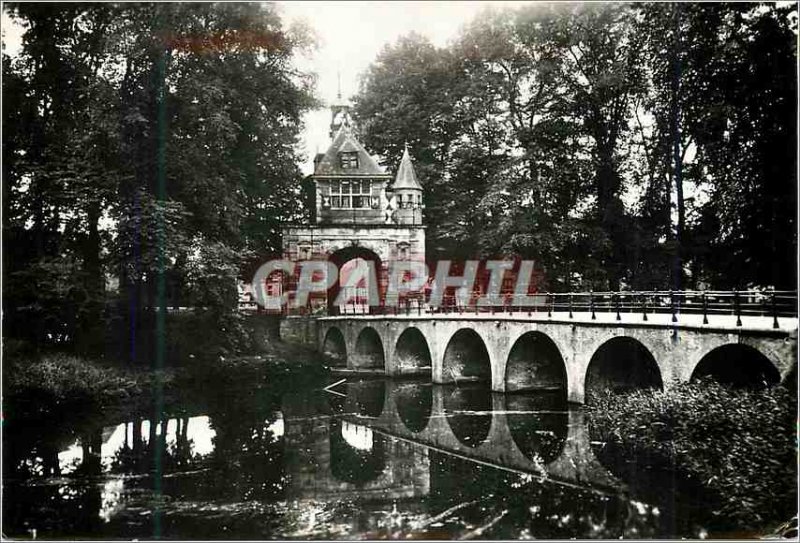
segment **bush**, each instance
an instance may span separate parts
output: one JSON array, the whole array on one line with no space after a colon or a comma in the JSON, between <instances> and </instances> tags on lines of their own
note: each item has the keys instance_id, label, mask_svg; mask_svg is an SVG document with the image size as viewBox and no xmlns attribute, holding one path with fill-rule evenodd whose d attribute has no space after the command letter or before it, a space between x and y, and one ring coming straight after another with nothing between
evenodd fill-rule
<instances>
[{"instance_id":1,"label":"bush","mask_svg":"<svg viewBox=\"0 0 800 543\"><path fill-rule=\"evenodd\" d=\"M121 400L142 392L141 377L117 368L107 367L83 358L63 354L55 353L36 357L18 357L5 359L3 375L3 390L7 405L15 408L14 418L22 416L26 418L47 415L66 408L89 407L101 406Z\"/></svg>"},{"instance_id":2,"label":"bush","mask_svg":"<svg viewBox=\"0 0 800 543\"><path fill-rule=\"evenodd\" d=\"M685 476L700 481L716 498L718 505L712 514L723 524L735 523L737 527L764 528L775 522L784 521L796 513L796 421L797 399L793 391L780 387L759 391L734 389L712 382L679 384L667 391L644 390L622 395L606 393L595 396L588 408L590 428L593 438L609 443L631 457L646 455L666 465L673 465Z\"/></svg>"}]
</instances>

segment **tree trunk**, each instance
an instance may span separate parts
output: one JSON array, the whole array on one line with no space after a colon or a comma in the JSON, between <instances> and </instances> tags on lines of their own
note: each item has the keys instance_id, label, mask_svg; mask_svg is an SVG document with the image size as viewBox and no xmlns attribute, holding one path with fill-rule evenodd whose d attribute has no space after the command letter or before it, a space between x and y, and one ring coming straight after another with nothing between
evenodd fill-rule
<instances>
[{"instance_id":1,"label":"tree trunk","mask_svg":"<svg viewBox=\"0 0 800 543\"><path fill-rule=\"evenodd\" d=\"M99 229L99 221L101 214L99 202L92 202L87 211L87 236L83 244L83 262L86 275L84 286L87 298L85 307L78 325L79 334L78 343L79 351L83 353L96 354L102 347L104 335L103 324L103 313L105 294L105 279L101 259L101 241Z\"/></svg>"},{"instance_id":2,"label":"tree trunk","mask_svg":"<svg viewBox=\"0 0 800 543\"><path fill-rule=\"evenodd\" d=\"M680 20L679 16L680 10L680 4L675 4L674 23L675 41L673 49L673 60L672 96L671 113L672 117L671 130L671 135L673 146L673 171L677 210L678 215L675 233L675 252L673 266L673 290L683 290L683 244L685 221L685 207L682 183L682 157L680 123L680 89L681 63L679 53L680 41Z\"/></svg>"}]
</instances>

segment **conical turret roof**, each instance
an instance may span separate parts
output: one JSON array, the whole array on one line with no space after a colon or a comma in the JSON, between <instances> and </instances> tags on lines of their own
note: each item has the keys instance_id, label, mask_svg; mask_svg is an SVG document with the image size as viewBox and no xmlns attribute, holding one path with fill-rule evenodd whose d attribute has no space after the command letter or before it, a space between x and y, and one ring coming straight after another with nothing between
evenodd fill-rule
<instances>
[{"instance_id":1,"label":"conical turret roof","mask_svg":"<svg viewBox=\"0 0 800 543\"><path fill-rule=\"evenodd\" d=\"M422 191L422 188L417 179L407 144L392 187L395 190L417 190Z\"/></svg>"}]
</instances>

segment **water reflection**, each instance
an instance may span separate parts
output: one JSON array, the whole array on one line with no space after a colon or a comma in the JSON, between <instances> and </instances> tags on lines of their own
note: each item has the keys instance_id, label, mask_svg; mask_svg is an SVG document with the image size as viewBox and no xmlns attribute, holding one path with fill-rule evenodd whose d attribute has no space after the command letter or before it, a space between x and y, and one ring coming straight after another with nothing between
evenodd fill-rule
<instances>
[{"instance_id":1,"label":"water reflection","mask_svg":"<svg viewBox=\"0 0 800 543\"><path fill-rule=\"evenodd\" d=\"M126 421L110 420L90 428L54 429L47 439L16 440L13 476L6 478L3 511L10 536L29 536L34 528L40 537L133 538L153 537L254 539L273 538L478 538L482 539L695 536L692 514L669 505L676 495L641 492L629 485L612 488L609 467L626 477L612 462L613 452L591 443L579 412L551 395L529 394L498 396L481 384L440 385L374 380L342 383L329 392L318 390L283 396L279 402L248 394L235 395L236 401L212 402L194 412L176 412L156 421L142 417Z\"/></svg>"},{"instance_id":2,"label":"water reflection","mask_svg":"<svg viewBox=\"0 0 800 543\"><path fill-rule=\"evenodd\" d=\"M444 414L453 433L460 442L469 447L476 447L483 443L489 435L492 422L492 392L488 387L481 383L462 384L461 386L449 384L443 392L444 402Z\"/></svg>"},{"instance_id":3,"label":"water reflection","mask_svg":"<svg viewBox=\"0 0 800 543\"><path fill-rule=\"evenodd\" d=\"M532 460L537 459L542 462L547 463L554 461L562 452L567 438L568 428L568 407L561 393L545 393L534 395L509 394L505 397L506 419L511 436L519 450L528 458Z\"/></svg>"},{"instance_id":4,"label":"water reflection","mask_svg":"<svg viewBox=\"0 0 800 543\"><path fill-rule=\"evenodd\" d=\"M428 383L398 383L393 389L392 393L400 418L407 429L413 432L418 433L424 430L428 425L432 413L433 401L432 385Z\"/></svg>"},{"instance_id":5,"label":"water reflection","mask_svg":"<svg viewBox=\"0 0 800 543\"><path fill-rule=\"evenodd\" d=\"M333 419L330 423L330 446L331 470L334 477L339 480L359 485L375 480L383 471L386 466L384 438L380 435L376 435L367 427Z\"/></svg>"},{"instance_id":6,"label":"water reflection","mask_svg":"<svg viewBox=\"0 0 800 543\"><path fill-rule=\"evenodd\" d=\"M208 415L184 418L174 418L153 424L148 420L141 420L105 427L99 432L100 442L100 465L103 471L132 472L138 463L130 460L141 456L143 449L147 449L155 439L163 439L164 448L176 464L186 463L186 459L210 454L213 449L212 441L216 434L210 425L210 420ZM92 455L92 435L77 440L64 450L58 452L58 461L60 474L65 475L73 473L81 467L85 468L84 458L90 459Z\"/></svg>"},{"instance_id":7,"label":"water reflection","mask_svg":"<svg viewBox=\"0 0 800 543\"><path fill-rule=\"evenodd\" d=\"M379 417L383 411L386 392L386 382L383 380L373 380L360 383L350 386L351 395L361 415L371 417Z\"/></svg>"}]
</instances>

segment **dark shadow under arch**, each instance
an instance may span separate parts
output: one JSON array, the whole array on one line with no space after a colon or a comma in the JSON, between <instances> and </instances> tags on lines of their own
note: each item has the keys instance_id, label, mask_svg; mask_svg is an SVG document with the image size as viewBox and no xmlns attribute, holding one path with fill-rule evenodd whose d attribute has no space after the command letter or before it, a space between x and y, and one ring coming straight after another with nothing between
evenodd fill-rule
<instances>
[{"instance_id":1,"label":"dark shadow under arch","mask_svg":"<svg viewBox=\"0 0 800 543\"><path fill-rule=\"evenodd\" d=\"M335 367L345 367L347 354L346 351L346 345L344 337L342 333L338 328L332 327L327 332L323 344L322 353L332 360L332 365Z\"/></svg>"},{"instance_id":2,"label":"dark shadow under arch","mask_svg":"<svg viewBox=\"0 0 800 543\"><path fill-rule=\"evenodd\" d=\"M423 431L428 425L432 412L432 405L433 401L432 392L432 385L429 383L402 383L397 385L393 392L398 413L400 418L407 429L415 433Z\"/></svg>"},{"instance_id":3,"label":"dark shadow under arch","mask_svg":"<svg viewBox=\"0 0 800 543\"><path fill-rule=\"evenodd\" d=\"M566 398L567 390L567 374L563 358L558 348L551 338L541 332L531 331L520 336L514 344L509 354L506 366L506 392L523 392L537 390L558 391Z\"/></svg>"},{"instance_id":4,"label":"dark shadow under arch","mask_svg":"<svg viewBox=\"0 0 800 543\"><path fill-rule=\"evenodd\" d=\"M457 383L475 381L491 385L491 365L489 355L485 344L478 333L471 329L461 329L454 334L448 343L444 354L442 372L442 378L444 382L453 382Z\"/></svg>"},{"instance_id":5,"label":"dark shadow under arch","mask_svg":"<svg viewBox=\"0 0 800 543\"><path fill-rule=\"evenodd\" d=\"M348 407L356 409L358 415L377 418L382 414L384 408L386 393L386 381L382 380L370 380L358 382L348 383L347 388L347 394L348 400L352 402Z\"/></svg>"},{"instance_id":6,"label":"dark shadow under arch","mask_svg":"<svg viewBox=\"0 0 800 543\"><path fill-rule=\"evenodd\" d=\"M406 370L430 369L432 365L429 347L426 339L420 330L414 327L410 327L403 331L397 341L395 352L395 359L401 373Z\"/></svg>"},{"instance_id":7,"label":"dark shadow under arch","mask_svg":"<svg viewBox=\"0 0 800 543\"><path fill-rule=\"evenodd\" d=\"M639 389L654 388L663 389L663 384L659 368L653 356L648 349L637 340L627 337L616 337L602 344L593 355L587 369L585 381L585 395L589 402L592 395L608 390L614 393L624 393Z\"/></svg>"},{"instance_id":8,"label":"dark shadow under arch","mask_svg":"<svg viewBox=\"0 0 800 543\"><path fill-rule=\"evenodd\" d=\"M477 447L487 439L490 431L492 419L492 394L490 389L481 384L469 383L461 386L447 385L443 389L444 409L445 417L455 437L464 445L473 448Z\"/></svg>"},{"instance_id":9,"label":"dark shadow under arch","mask_svg":"<svg viewBox=\"0 0 800 543\"><path fill-rule=\"evenodd\" d=\"M741 344L729 344L715 348L704 356L694 369L690 381L694 382L703 379L711 379L726 385L759 389L771 386L780 382L780 372L766 356L756 349L750 346Z\"/></svg>"},{"instance_id":10,"label":"dark shadow under arch","mask_svg":"<svg viewBox=\"0 0 800 543\"><path fill-rule=\"evenodd\" d=\"M380 281L382 265L380 258L376 253L363 247L351 246L339 250L329 255L328 260L336 266L337 270L337 276L335 281L331 287L327 291L328 315L339 315L339 307L334 303L341 289L339 273L347 262L359 258L373 263L375 267L376 277L377 281ZM371 285L370 288L374 288L377 293L380 285Z\"/></svg>"},{"instance_id":11,"label":"dark shadow under arch","mask_svg":"<svg viewBox=\"0 0 800 543\"><path fill-rule=\"evenodd\" d=\"M385 364L382 340L376 330L370 327L365 327L359 334L356 341L355 352L352 358L353 368L383 369Z\"/></svg>"},{"instance_id":12,"label":"dark shadow under arch","mask_svg":"<svg viewBox=\"0 0 800 543\"><path fill-rule=\"evenodd\" d=\"M558 391L528 395L518 394L505 396L506 418L510 434L514 442L522 454L531 460L538 458L545 463L553 462L561 453L567 440L569 419L568 406L565 395Z\"/></svg>"}]
</instances>

